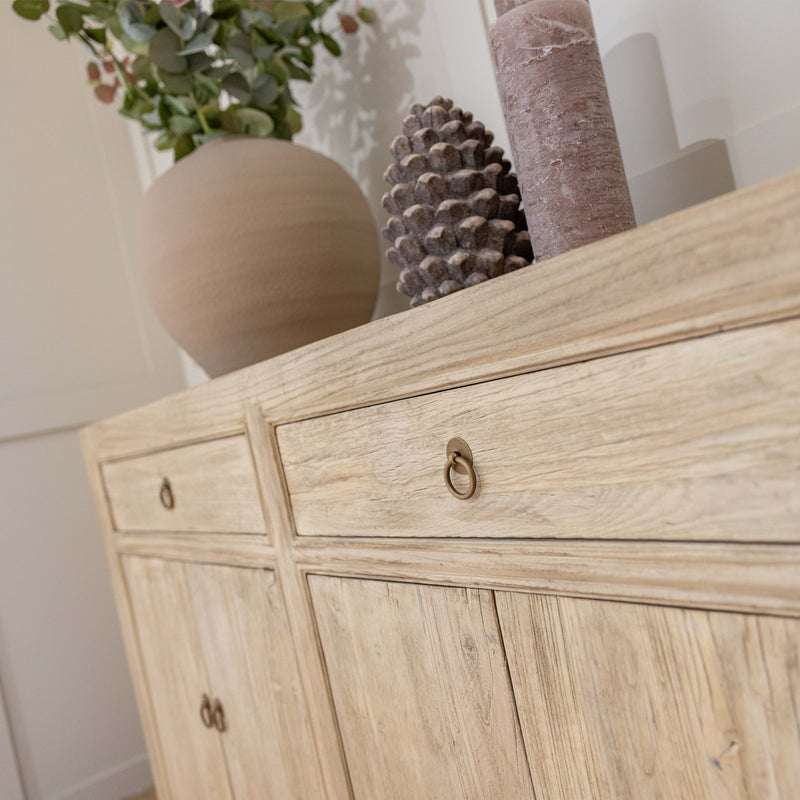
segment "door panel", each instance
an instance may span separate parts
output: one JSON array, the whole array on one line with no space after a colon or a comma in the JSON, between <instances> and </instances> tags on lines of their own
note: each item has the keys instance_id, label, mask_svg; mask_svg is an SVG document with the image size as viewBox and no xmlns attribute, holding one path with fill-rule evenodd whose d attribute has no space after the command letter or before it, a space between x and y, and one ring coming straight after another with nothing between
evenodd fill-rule
<instances>
[{"instance_id":1,"label":"door panel","mask_svg":"<svg viewBox=\"0 0 800 800\"><path fill-rule=\"evenodd\" d=\"M203 658L202 637L205 633L198 629L186 575L187 568L181 563L125 556L122 561L144 666L158 727L158 732L170 787L158 787L159 794L177 800L232 800L220 737L216 730L203 727L199 713L203 693L213 695Z\"/></svg>"},{"instance_id":2,"label":"door panel","mask_svg":"<svg viewBox=\"0 0 800 800\"><path fill-rule=\"evenodd\" d=\"M227 728L222 738L235 800L284 800L305 798L311 800L325 796L300 686L292 642L281 596L273 571L191 564L186 570L212 685L225 710Z\"/></svg>"},{"instance_id":3,"label":"door panel","mask_svg":"<svg viewBox=\"0 0 800 800\"><path fill-rule=\"evenodd\" d=\"M543 787L552 798L747 798L759 800L796 798L800 780L800 624L797 620L511 593L496 593L497 608L535 788Z\"/></svg>"},{"instance_id":4,"label":"door panel","mask_svg":"<svg viewBox=\"0 0 800 800\"><path fill-rule=\"evenodd\" d=\"M406 800L413 797L475 800L479 798L534 798L515 709L491 592L316 576L308 577L355 797L359 800Z\"/></svg>"}]
</instances>

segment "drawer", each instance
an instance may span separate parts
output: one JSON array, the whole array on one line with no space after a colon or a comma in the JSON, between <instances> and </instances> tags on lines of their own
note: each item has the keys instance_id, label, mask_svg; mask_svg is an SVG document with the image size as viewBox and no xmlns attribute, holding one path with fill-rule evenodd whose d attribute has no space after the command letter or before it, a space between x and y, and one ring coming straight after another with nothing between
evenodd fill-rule
<instances>
[{"instance_id":1,"label":"drawer","mask_svg":"<svg viewBox=\"0 0 800 800\"><path fill-rule=\"evenodd\" d=\"M297 532L301 536L405 537L535 537L786 542L800 540L800 321L795 321L732 332L278 426L277 435ZM479 488L469 500L455 499L445 487L446 446L451 437L462 437L471 448Z\"/></svg>"},{"instance_id":2,"label":"drawer","mask_svg":"<svg viewBox=\"0 0 800 800\"><path fill-rule=\"evenodd\" d=\"M248 443L244 434L216 440L104 464L102 468L106 491L116 529L130 531L226 532L231 533L266 533L253 463Z\"/></svg>"}]
</instances>

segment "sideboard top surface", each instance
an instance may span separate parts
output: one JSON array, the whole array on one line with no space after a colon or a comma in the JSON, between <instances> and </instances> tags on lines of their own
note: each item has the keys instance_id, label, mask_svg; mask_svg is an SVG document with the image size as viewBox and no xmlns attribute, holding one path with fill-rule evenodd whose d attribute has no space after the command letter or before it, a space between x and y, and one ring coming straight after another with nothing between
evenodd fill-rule
<instances>
[{"instance_id":1,"label":"sideboard top surface","mask_svg":"<svg viewBox=\"0 0 800 800\"><path fill-rule=\"evenodd\" d=\"M798 171L756 186L737 191L638 228L411 310L326 339L87 427L83 432L84 444L101 462L242 431L246 406L255 405L275 424L560 365L800 315L800 175Z\"/></svg>"}]
</instances>

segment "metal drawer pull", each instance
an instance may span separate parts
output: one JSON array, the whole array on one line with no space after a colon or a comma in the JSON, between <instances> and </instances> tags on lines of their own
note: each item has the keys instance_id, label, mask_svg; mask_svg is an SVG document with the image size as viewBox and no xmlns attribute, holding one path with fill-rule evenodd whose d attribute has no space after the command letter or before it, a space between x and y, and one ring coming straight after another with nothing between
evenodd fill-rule
<instances>
[{"instance_id":1,"label":"metal drawer pull","mask_svg":"<svg viewBox=\"0 0 800 800\"><path fill-rule=\"evenodd\" d=\"M227 729L226 719L224 709L219 699L216 699L214 703L213 712L213 724L220 733L224 733Z\"/></svg>"},{"instance_id":2,"label":"metal drawer pull","mask_svg":"<svg viewBox=\"0 0 800 800\"><path fill-rule=\"evenodd\" d=\"M214 716L214 712L212 708L211 701L208 695L204 694L202 697L202 703L200 709L200 717L205 727L211 728L215 725Z\"/></svg>"},{"instance_id":3,"label":"metal drawer pull","mask_svg":"<svg viewBox=\"0 0 800 800\"><path fill-rule=\"evenodd\" d=\"M175 503L174 497L169 479L165 477L162 482L159 494L161 505L168 510L174 509Z\"/></svg>"},{"instance_id":4,"label":"metal drawer pull","mask_svg":"<svg viewBox=\"0 0 800 800\"><path fill-rule=\"evenodd\" d=\"M472 461L472 454L468 445L460 437L449 440L447 447L447 461L444 468L444 477L447 488L455 498L462 500L468 500L475 494L477 487L477 476ZM467 490L462 492L455 488L452 479L452 471L461 474L467 474L469 478L469 486Z\"/></svg>"}]
</instances>

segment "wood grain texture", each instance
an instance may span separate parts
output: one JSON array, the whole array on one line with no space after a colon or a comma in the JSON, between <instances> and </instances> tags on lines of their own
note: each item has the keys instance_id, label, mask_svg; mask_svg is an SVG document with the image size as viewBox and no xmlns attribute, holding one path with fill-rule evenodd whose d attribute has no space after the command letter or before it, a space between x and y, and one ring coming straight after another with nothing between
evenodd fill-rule
<instances>
[{"instance_id":1,"label":"wood grain texture","mask_svg":"<svg viewBox=\"0 0 800 800\"><path fill-rule=\"evenodd\" d=\"M128 555L150 556L179 561L225 564L233 566L274 568L276 561L274 549L265 537L227 534L153 533L143 536L138 533L114 533L112 538L113 546L119 554Z\"/></svg>"},{"instance_id":2,"label":"wood grain texture","mask_svg":"<svg viewBox=\"0 0 800 800\"><path fill-rule=\"evenodd\" d=\"M245 436L241 435L196 444L104 464L103 469L104 481L116 528L127 531L170 531L248 533L266 533L249 447ZM167 477L174 497L174 508L166 508L159 499L162 482Z\"/></svg>"},{"instance_id":3,"label":"wood grain texture","mask_svg":"<svg viewBox=\"0 0 800 800\"><path fill-rule=\"evenodd\" d=\"M222 737L233 795L238 800L300 800L324 797L324 792L285 611L274 572L218 566L195 565L186 567L186 574L202 635L201 642L214 694L222 701L228 727Z\"/></svg>"},{"instance_id":4,"label":"wood grain texture","mask_svg":"<svg viewBox=\"0 0 800 800\"><path fill-rule=\"evenodd\" d=\"M748 329L280 426L277 435L298 534L310 536L508 537L748 541L800 541L800 320ZM447 441L457 435L470 445L479 479L478 494L462 502L448 493L443 478Z\"/></svg>"},{"instance_id":5,"label":"wood grain texture","mask_svg":"<svg viewBox=\"0 0 800 800\"><path fill-rule=\"evenodd\" d=\"M800 546L789 545L751 545L637 542L541 541L438 541L382 540L366 542L357 540L298 541L295 550L297 567L307 572L441 585L542 592L579 597L739 611L800 617Z\"/></svg>"},{"instance_id":6,"label":"wood grain texture","mask_svg":"<svg viewBox=\"0 0 800 800\"><path fill-rule=\"evenodd\" d=\"M113 541L113 524L103 485L101 469L85 428L80 434L89 485L98 515L101 530L103 547L108 566L111 585L134 690L139 716L141 721L154 782L159 788L159 800L174 800L169 788L165 761L151 696L148 688L145 667L140 649L132 610L121 562Z\"/></svg>"},{"instance_id":7,"label":"wood grain texture","mask_svg":"<svg viewBox=\"0 0 800 800\"><path fill-rule=\"evenodd\" d=\"M202 632L197 623L185 566L180 563L124 556L123 565L142 659L144 663L166 769L170 796L178 800L233 800L222 745L217 730L203 727L199 713L203 694L214 695L203 657ZM158 784L159 795L163 788Z\"/></svg>"},{"instance_id":8,"label":"wood grain texture","mask_svg":"<svg viewBox=\"0 0 800 800\"><path fill-rule=\"evenodd\" d=\"M800 780L800 621L507 593L497 593L497 606L535 788L543 796L558 798L749 798L763 800L796 798Z\"/></svg>"},{"instance_id":9,"label":"wood grain texture","mask_svg":"<svg viewBox=\"0 0 800 800\"><path fill-rule=\"evenodd\" d=\"M298 665L299 676L306 700L314 742L327 797L331 800L344 800L353 797L338 728L333 710L330 690L314 618L311 599L304 574L296 568L293 551L292 528L279 466L274 432L266 426L259 409L254 405L246 410L245 417L265 506L265 513L270 523L275 550L278 580L284 599Z\"/></svg>"},{"instance_id":10,"label":"wood grain texture","mask_svg":"<svg viewBox=\"0 0 800 800\"><path fill-rule=\"evenodd\" d=\"M327 339L93 426L87 434L101 459L125 456L242 430L243 404L257 401L272 424L549 367L756 323L800 315L800 171L727 195L639 228L421 307Z\"/></svg>"},{"instance_id":11,"label":"wood grain texture","mask_svg":"<svg viewBox=\"0 0 800 800\"><path fill-rule=\"evenodd\" d=\"M534 798L491 593L471 590L424 587L372 581L345 580L326 576L309 576L309 580L356 800L423 798Z\"/></svg>"}]
</instances>

